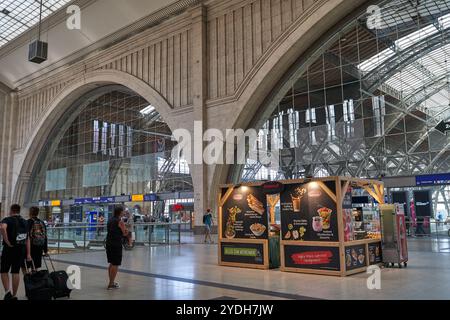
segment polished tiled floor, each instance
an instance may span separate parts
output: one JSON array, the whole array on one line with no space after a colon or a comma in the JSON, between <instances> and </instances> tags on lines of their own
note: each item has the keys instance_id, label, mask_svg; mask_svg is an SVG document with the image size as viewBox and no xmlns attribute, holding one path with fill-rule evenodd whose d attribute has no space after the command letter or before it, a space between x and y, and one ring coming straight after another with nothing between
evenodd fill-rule
<instances>
[{"instance_id":1,"label":"polished tiled floor","mask_svg":"<svg viewBox=\"0 0 450 320\"><path fill-rule=\"evenodd\" d=\"M64 269L69 264L80 265L82 273L82 289L73 291L72 299L217 299L224 297L238 299L307 299L311 298L328 299L450 299L450 255L448 251L450 244L449 240L444 238L439 241L427 239L413 239L409 240L410 258L407 269L382 269L382 290L368 290L366 284L368 274L360 274L344 278L325 276L287 273L276 270L267 271L217 266L217 246L208 244L186 244L167 247L162 246L149 248L143 247L125 252L122 270L118 278L122 288L115 291L106 291L106 260L105 253L101 251L88 251L55 256L57 268Z\"/></svg>"}]
</instances>

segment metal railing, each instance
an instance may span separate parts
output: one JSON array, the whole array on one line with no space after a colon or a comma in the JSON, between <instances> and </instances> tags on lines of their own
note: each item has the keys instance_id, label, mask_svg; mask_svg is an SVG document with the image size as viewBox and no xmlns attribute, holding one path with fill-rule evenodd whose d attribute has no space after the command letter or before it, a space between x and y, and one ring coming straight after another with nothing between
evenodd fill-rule
<instances>
[{"instance_id":1,"label":"metal railing","mask_svg":"<svg viewBox=\"0 0 450 320\"><path fill-rule=\"evenodd\" d=\"M56 250L58 254L64 251L69 251L77 249L86 250L99 250L104 249L104 245L107 233L106 224L102 225L97 225L82 223L69 224L53 226L51 225L47 227L47 233L49 249ZM135 223L131 230L135 234L134 242L135 246L169 245L170 244L181 244L181 233L183 229L184 223Z\"/></svg>"},{"instance_id":2,"label":"metal railing","mask_svg":"<svg viewBox=\"0 0 450 320\"><path fill-rule=\"evenodd\" d=\"M431 221L406 221L406 225L407 235L411 237L426 237L440 239L440 238L447 239L450 237L450 221L438 221L435 220Z\"/></svg>"}]
</instances>

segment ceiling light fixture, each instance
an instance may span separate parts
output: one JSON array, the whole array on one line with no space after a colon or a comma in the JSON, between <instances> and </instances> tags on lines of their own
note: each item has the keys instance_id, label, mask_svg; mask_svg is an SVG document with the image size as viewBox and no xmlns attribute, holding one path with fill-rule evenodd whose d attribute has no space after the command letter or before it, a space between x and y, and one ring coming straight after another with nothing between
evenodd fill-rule
<instances>
[{"instance_id":1,"label":"ceiling light fixture","mask_svg":"<svg viewBox=\"0 0 450 320\"><path fill-rule=\"evenodd\" d=\"M41 36L42 18L43 0L41 0L40 3L40 13L39 17L38 34L38 39L29 44L29 51L28 60L31 62L39 64L47 60L48 52L48 43L39 40Z\"/></svg>"}]
</instances>

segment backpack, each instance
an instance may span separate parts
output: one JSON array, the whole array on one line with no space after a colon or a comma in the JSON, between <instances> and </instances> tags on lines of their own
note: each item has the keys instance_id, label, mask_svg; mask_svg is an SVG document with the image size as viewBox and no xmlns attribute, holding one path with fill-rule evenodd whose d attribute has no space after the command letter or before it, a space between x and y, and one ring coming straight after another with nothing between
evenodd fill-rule
<instances>
[{"instance_id":1,"label":"backpack","mask_svg":"<svg viewBox=\"0 0 450 320\"><path fill-rule=\"evenodd\" d=\"M31 241L32 245L37 246L44 246L45 244L46 237L47 237L45 224L39 219L35 219L37 220L33 220L33 224L30 233Z\"/></svg>"},{"instance_id":2,"label":"backpack","mask_svg":"<svg viewBox=\"0 0 450 320\"><path fill-rule=\"evenodd\" d=\"M18 216L19 217L14 217L16 229L15 227L15 241L16 245L26 245L27 235L27 223L22 217Z\"/></svg>"},{"instance_id":3,"label":"backpack","mask_svg":"<svg viewBox=\"0 0 450 320\"><path fill-rule=\"evenodd\" d=\"M203 217L203 224L207 223L206 222L206 214L204 214Z\"/></svg>"}]
</instances>

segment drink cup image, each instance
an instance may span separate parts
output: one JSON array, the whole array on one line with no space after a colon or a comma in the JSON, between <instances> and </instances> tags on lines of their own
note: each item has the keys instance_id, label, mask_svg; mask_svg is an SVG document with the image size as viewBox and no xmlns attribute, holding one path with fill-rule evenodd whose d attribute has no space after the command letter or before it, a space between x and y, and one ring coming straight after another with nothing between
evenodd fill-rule
<instances>
[{"instance_id":1,"label":"drink cup image","mask_svg":"<svg viewBox=\"0 0 450 320\"><path fill-rule=\"evenodd\" d=\"M317 216L313 217L312 227L315 232L321 232L323 228L323 220L320 216Z\"/></svg>"},{"instance_id":2,"label":"drink cup image","mask_svg":"<svg viewBox=\"0 0 450 320\"><path fill-rule=\"evenodd\" d=\"M330 222L332 210L328 208L324 207L321 208L317 210L317 211L323 222L323 226L322 226L324 230L328 230L330 227Z\"/></svg>"},{"instance_id":3,"label":"drink cup image","mask_svg":"<svg viewBox=\"0 0 450 320\"><path fill-rule=\"evenodd\" d=\"M293 207L293 211L296 212L300 212L301 198L298 196L293 196L291 195Z\"/></svg>"}]
</instances>

